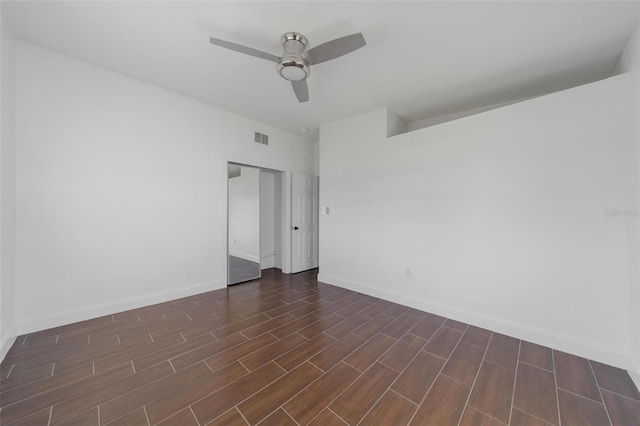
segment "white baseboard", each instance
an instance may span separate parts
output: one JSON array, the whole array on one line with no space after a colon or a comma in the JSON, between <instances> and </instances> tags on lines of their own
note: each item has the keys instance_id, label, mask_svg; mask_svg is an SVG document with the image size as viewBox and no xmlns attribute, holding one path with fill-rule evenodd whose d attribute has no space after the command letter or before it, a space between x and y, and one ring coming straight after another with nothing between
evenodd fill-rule
<instances>
[{"instance_id":1,"label":"white baseboard","mask_svg":"<svg viewBox=\"0 0 640 426\"><path fill-rule=\"evenodd\" d=\"M628 354L597 345L577 338L534 327L485 314L464 309L408 294L367 286L356 282L325 274L320 273L317 279L322 282L390 301L431 313L501 333L516 338L563 351L627 370L630 368Z\"/></svg>"},{"instance_id":2,"label":"white baseboard","mask_svg":"<svg viewBox=\"0 0 640 426\"><path fill-rule=\"evenodd\" d=\"M631 378L634 382L637 388L640 389L640 365L637 364L634 360L630 358L628 363L629 367L627 370Z\"/></svg>"},{"instance_id":3,"label":"white baseboard","mask_svg":"<svg viewBox=\"0 0 640 426\"><path fill-rule=\"evenodd\" d=\"M237 257L245 260L257 263L260 263L260 259L259 256L255 256L244 253L236 252L231 252L230 250L229 255L232 256Z\"/></svg>"},{"instance_id":4,"label":"white baseboard","mask_svg":"<svg viewBox=\"0 0 640 426\"><path fill-rule=\"evenodd\" d=\"M89 319L164 302L227 287L220 280L216 280L163 291L131 297L115 301L66 311L48 315L17 320L17 330L19 334L24 334L47 329Z\"/></svg>"},{"instance_id":5,"label":"white baseboard","mask_svg":"<svg viewBox=\"0 0 640 426\"><path fill-rule=\"evenodd\" d=\"M272 255L261 256L261 257L260 263L262 271L264 269L274 268L275 266L275 254L270 254Z\"/></svg>"},{"instance_id":6,"label":"white baseboard","mask_svg":"<svg viewBox=\"0 0 640 426\"><path fill-rule=\"evenodd\" d=\"M15 323L14 323L1 339L0 350L0 362L4 359L9 350L15 342L17 335L17 327Z\"/></svg>"}]
</instances>

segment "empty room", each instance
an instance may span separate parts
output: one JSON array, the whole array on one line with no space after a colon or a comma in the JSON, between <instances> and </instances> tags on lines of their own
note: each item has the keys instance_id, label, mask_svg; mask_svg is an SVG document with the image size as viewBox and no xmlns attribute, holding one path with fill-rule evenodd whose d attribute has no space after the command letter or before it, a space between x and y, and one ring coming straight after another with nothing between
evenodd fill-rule
<instances>
[{"instance_id":1,"label":"empty room","mask_svg":"<svg viewBox=\"0 0 640 426\"><path fill-rule=\"evenodd\" d=\"M281 425L640 426L640 1L22 1L0 1L0 425Z\"/></svg>"}]
</instances>

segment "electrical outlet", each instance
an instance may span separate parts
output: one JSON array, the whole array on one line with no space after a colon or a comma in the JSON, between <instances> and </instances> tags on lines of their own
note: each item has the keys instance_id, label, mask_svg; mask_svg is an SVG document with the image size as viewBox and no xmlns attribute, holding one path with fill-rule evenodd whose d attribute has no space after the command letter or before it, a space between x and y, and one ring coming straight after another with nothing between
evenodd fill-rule
<instances>
[{"instance_id":1,"label":"electrical outlet","mask_svg":"<svg viewBox=\"0 0 640 426\"><path fill-rule=\"evenodd\" d=\"M405 277L410 278L412 278L414 275L412 270L411 267L407 266L405 269Z\"/></svg>"}]
</instances>

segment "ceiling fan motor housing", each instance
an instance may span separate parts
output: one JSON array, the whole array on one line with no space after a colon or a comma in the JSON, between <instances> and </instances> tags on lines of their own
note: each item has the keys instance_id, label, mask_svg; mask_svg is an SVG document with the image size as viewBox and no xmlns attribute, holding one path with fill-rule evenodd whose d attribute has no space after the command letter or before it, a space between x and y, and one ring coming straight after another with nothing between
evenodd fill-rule
<instances>
[{"instance_id":1,"label":"ceiling fan motor housing","mask_svg":"<svg viewBox=\"0 0 640 426\"><path fill-rule=\"evenodd\" d=\"M302 34L294 32L288 32L281 37L281 41L283 48L283 53L281 58L277 64L278 73L285 79L291 81L301 81L307 79L310 73L310 69L307 63L307 59L305 54L305 50L308 43L306 38Z\"/></svg>"}]
</instances>

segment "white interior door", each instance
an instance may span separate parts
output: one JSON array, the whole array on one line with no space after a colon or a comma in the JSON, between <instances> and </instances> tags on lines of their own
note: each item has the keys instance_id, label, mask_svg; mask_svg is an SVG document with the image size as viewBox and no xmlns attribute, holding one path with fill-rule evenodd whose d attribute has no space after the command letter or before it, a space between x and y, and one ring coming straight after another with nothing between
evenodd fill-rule
<instances>
[{"instance_id":1,"label":"white interior door","mask_svg":"<svg viewBox=\"0 0 640 426\"><path fill-rule=\"evenodd\" d=\"M300 173L292 173L292 225L291 230L292 234L292 273L295 273L318 267L318 177Z\"/></svg>"}]
</instances>

